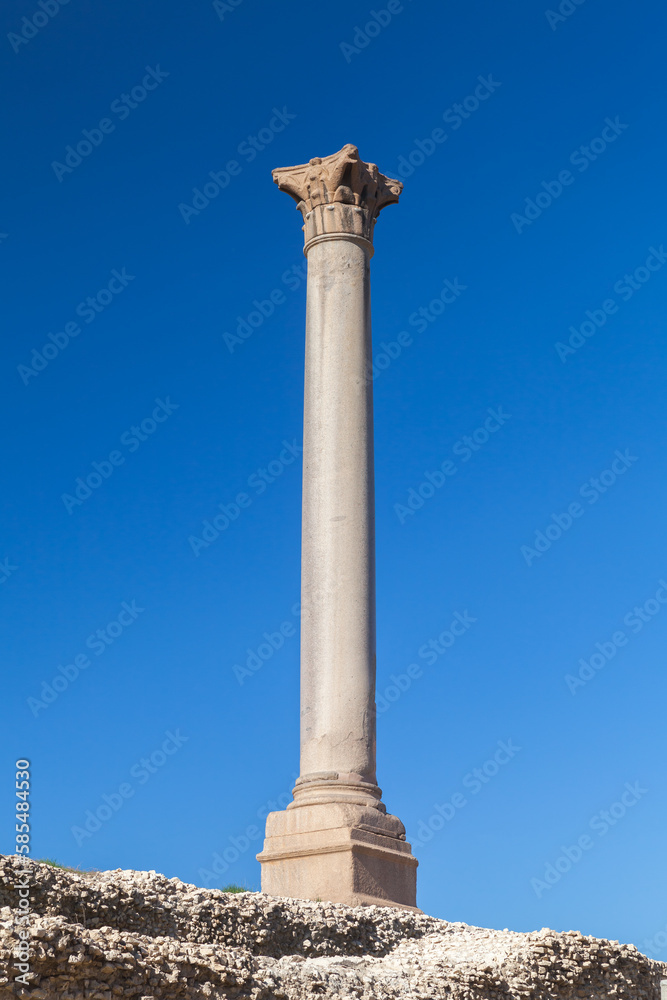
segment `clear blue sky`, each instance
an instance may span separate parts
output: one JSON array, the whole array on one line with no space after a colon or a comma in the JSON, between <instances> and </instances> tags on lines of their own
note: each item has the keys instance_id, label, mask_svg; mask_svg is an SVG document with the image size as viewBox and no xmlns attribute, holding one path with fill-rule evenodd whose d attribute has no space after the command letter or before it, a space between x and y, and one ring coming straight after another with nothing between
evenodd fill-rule
<instances>
[{"instance_id":1,"label":"clear blue sky","mask_svg":"<svg viewBox=\"0 0 667 1000\"><path fill-rule=\"evenodd\" d=\"M667 574L664 304L666 277L664 7L656 2L614 10L589 0L548 18L540 2L449 4L412 0L375 5L343 0L336 7L237 0L235 4L95 3L20 0L2 13L3 179L0 250L4 292L1 579L4 713L2 851L12 852L14 760L28 756L33 769L33 855L87 867L153 869L197 884L259 886L258 827L298 772L298 643L300 460L305 296L300 218L269 172L354 143L389 176L404 175L405 193L378 221L372 270L375 353L379 693L378 776L388 808L403 819L420 860L418 902L431 915L493 927L570 929L636 943L667 960L664 832L667 822L664 722ZM241 491L252 499L225 527L223 511Z\"/></svg>"}]
</instances>

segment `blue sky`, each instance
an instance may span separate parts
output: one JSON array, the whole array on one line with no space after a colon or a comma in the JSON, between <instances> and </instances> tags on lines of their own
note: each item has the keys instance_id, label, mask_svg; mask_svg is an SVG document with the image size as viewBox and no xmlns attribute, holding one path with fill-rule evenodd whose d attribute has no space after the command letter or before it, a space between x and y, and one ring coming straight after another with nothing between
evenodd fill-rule
<instances>
[{"instance_id":1,"label":"blue sky","mask_svg":"<svg viewBox=\"0 0 667 1000\"><path fill-rule=\"evenodd\" d=\"M375 378L378 604L378 775L387 807L403 819L419 859L418 902L431 915L490 927L572 929L630 942L667 961L664 848L667 801L663 735L667 580L664 304L667 273L664 166L664 8L656 2L613 11L592 0L547 8L534 0L505 5L341 1L335 9L297 2L287 12L260 0L179 5L20 0L3 11L3 190L0 237L5 313L2 361L4 512L0 540L4 698L2 851L14 851L14 760L27 756L32 766L32 854L86 867L152 869L204 886L239 881L258 889L262 817L286 799L298 769L298 607L305 283L299 215L271 181L271 169L330 154L347 142L406 185L399 206L386 209L377 226L372 271ZM467 626L451 645L448 627L464 618Z\"/></svg>"}]
</instances>

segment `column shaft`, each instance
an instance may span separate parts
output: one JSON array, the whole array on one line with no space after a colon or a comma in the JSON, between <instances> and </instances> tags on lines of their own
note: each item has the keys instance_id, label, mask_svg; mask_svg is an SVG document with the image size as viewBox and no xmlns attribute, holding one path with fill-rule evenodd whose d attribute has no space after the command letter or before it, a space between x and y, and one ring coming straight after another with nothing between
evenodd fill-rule
<instances>
[{"instance_id":1,"label":"column shaft","mask_svg":"<svg viewBox=\"0 0 667 1000\"><path fill-rule=\"evenodd\" d=\"M368 377L371 355L370 284L370 243L343 237L318 239L308 249L303 482L301 669L301 779L323 772L351 773L375 784L375 561L372 382Z\"/></svg>"}]
</instances>

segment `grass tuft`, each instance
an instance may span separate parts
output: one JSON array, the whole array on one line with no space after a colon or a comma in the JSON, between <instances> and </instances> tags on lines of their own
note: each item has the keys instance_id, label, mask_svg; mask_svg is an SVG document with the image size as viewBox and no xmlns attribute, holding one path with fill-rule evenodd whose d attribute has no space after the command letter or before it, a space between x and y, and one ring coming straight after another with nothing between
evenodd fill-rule
<instances>
[{"instance_id":1,"label":"grass tuft","mask_svg":"<svg viewBox=\"0 0 667 1000\"><path fill-rule=\"evenodd\" d=\"M98 871L95 869L83 869L79 867L72 867L61 864L54 859L50 858L33 859L38 863L46 864L52 867L62 870L74 872L80 874L92 874Z\"/></svg>"}]
</instances>

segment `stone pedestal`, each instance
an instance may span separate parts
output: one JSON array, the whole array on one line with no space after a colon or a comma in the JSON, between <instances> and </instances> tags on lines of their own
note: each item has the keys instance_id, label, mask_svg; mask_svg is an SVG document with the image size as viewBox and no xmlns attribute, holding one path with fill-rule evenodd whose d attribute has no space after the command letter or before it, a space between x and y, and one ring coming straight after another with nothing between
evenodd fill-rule
<instances>
[{"instance_id":1,"label":"stone pedestal","mask_svg":"<svg viewBox=\"0 0 667 1000\"><path fill-rule=\"evenodd\" d=\"M416 861L406 840L397 838L396 829L403 826L395 817L359 806L336 803L322 803L271 813L267 819L264 849L259 858L262 863L262 891L270 894L356 905L372 904L416 909Z\"/></svg>"},{"instance_id":2,"label":"stone pedestal","mask_svg":"<svg viewBox=\"0 0 667 1000\"><path fill-rule=\"evenodd\" d=\"M303 473L301 660L301 774L287 810L268 815L264 850L258 857L262 865L262 891L272 894L356 904L367 903L416 908L416 862L407 843L402 822L386 813L376 781L375 650L375 572L373 414L371 367L370 273L375 221L381 208L397 201L403 185L381 175L375 165L362 162L355 146L346 146L337 154L273 172L275 183L294 198L303 217L308 270L307 293Z\"/></svg>"}]
</instances>

